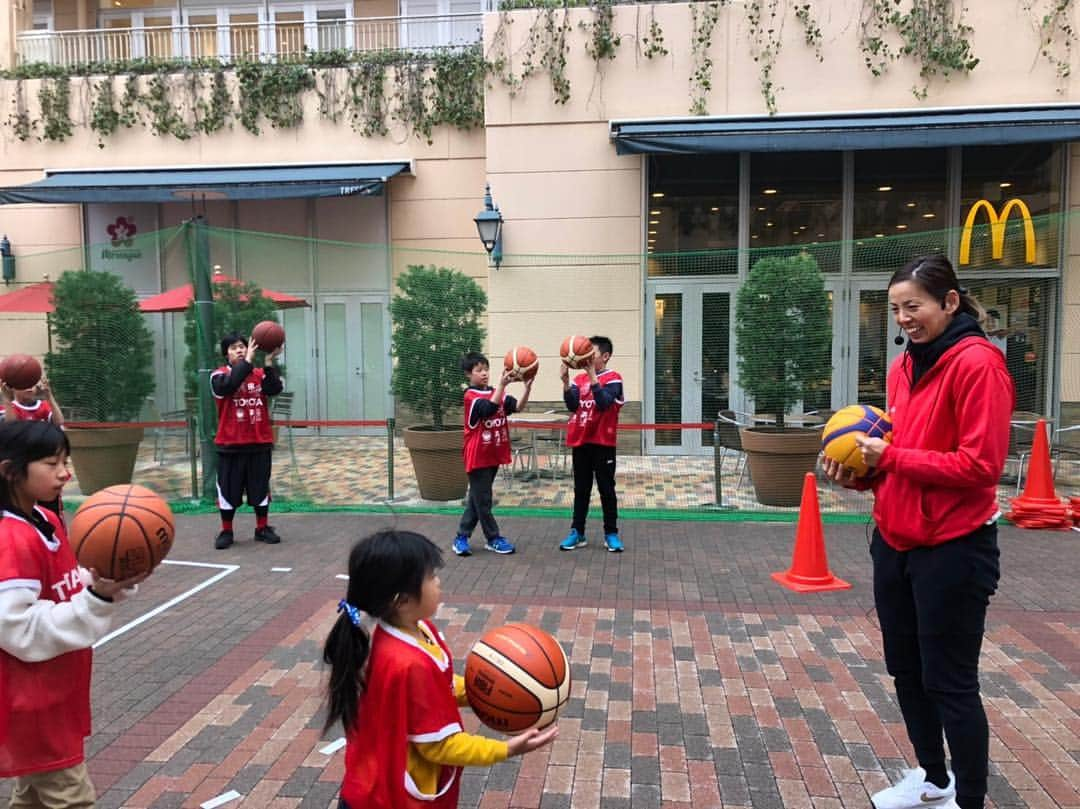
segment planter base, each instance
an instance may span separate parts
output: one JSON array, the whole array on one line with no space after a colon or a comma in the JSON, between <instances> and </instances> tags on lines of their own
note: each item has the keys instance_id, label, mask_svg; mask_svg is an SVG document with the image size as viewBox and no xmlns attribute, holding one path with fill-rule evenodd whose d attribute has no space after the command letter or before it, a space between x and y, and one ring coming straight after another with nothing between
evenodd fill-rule
<instances>
[{"instance_id":1,"label":"planter base","mask_svg":"<svg viewBox=\"0 0 1080 809\"><path fill-rule=\"evenodd\" d=\"M131 482L139 446L145 432L139 427L91 429L69 428L66 432L71 448L71 456L80 490L86 496L109 486Z\"/></svg>"},{"instance_id":2,"label":"planter base","mask_svg":"<svg viewBox=\"0 0 1080 809\"><path fill-rule=\"evenodd\" d=\"M409 450L421 498L429 500L442 501L457 500L465 497L468 481L462 458L462 434L460 429L437 430L423 427L410 427L403 430L405 445Z\"/></svg>"},{"instance_id":3,"label":"planter base","mask_svg":"<svg viewBox=\"0 0 1080 809\"><path fill-rule=\"evenodd\" d=\"M816 430L779 430L774 427L755 427L741 429L742 447L747 456L747 462L758 502L765 505L788 507L797 507L800 503L805 473L814 471L821 448L820 432Z\"/></svg>"}]
</instances>

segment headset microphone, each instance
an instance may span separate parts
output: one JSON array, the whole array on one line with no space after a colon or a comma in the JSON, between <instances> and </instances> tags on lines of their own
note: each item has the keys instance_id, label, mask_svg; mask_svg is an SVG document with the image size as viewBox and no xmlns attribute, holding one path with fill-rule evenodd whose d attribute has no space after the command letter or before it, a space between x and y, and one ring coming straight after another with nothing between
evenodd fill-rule
<instances>
[{"instance_id":1,"label":"headset microphone","mask_svg":"<svg viewBox=\"0 0 1080 809\"><path fill-rule=\"evenodd\" d=\"M894 344L898 346L902 346L904 344L904 340L902 330L897 332L897 334L894 338Z\"/></svg>"}]
</instances>

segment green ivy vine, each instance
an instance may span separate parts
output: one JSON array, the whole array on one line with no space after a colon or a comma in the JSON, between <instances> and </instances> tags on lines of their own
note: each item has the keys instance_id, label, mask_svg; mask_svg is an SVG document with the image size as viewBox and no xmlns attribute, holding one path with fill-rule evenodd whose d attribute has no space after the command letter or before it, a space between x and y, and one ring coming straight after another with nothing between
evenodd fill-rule
<instances>
[{"instance_id":1,"label":"green ivy vine","mask_svg":"<svg viewBox=\"0 0 1080 809\"><path fill-rule=\"evenodd\" d=\"M114 77L106 76L91 87L92 97L89 127L98 135L98 148L104 148L106 139L111 136L120 128L120 114L115 107Z\"/></svg>"},{"instance_id":2,"label":"green ivy vine","mask_svg":"<svg viewBox=\"0 0 1080 809\"><path fill-rule=\"evenodd\" d=\"M70 115L70 77L65 75L54 78L44 79L39 88L38 99L41 116L42 139L47 141L62 142L73 133L73 124Z\"/></svg>"},{"instance_id":3,"label":"green ivy vine","mask_svg":"<svg viewBox=\"0 0 1080 809\"><path fill-rule=\"evenodd\" d=\"M707 106L707 96L712 86L713 61L710 54L713 32L718 22L721 8L729 0L720 0L715 2L699 3L691 3L689 7L691 18L691 74L689 79L691 100L690 113L694 115L706 115L708 111Z\"/></svg>"},{"instance_id":4,"label":"green ivy vine","mask_svg":"<svg viewBox=\"0 0 1080 809\"><path fill-rule=\"evenodd\" d=\"M655 16L655 5L651 5L649 23L647 32L639 38L639 44L645 57L650 60L656 58L669 55L669 51L664 44L664 36L663 31Z\"/></svg>"},{"instance_id":5,"label":"green ivy vine","mask_svg":"<svg viewBox=\"0 0 1080 809\"><path fill-rule=\"evenodd\" d=\"M1074 8L1073 0L1026 0L1023 7L1033 17L1039 38L1040 55L1046 59L1054 68L1059 81L1058 92L1064 92L1064 81L1071 75L1072 69L1073 43L1077 41L1077 32L1072 23Z\"/></svg>"},{"instance_id":6,"label":"green ivy vine","mask_svg":"<svg viewBox=\"0 0 1080 809\"><path fill-rule=\"evenodd\" d=\"M580 26L587 34L585 50L598 66L604 60L613 60L621 43L621 35L614 33L614 0L590 0L589 7L592 14L592 20L580 22Z\"/></svg>"},{"instance_id":7,"label":"green ivy vine","mask_svg":"<svg viewBox=\"0 0 1080 809\"><path fill-rule=\"evenodd\" d=\"M13 109L7 122L15 137L20 141L24 142L33 136L36 123L29 115L26 101L25 88L22 80L18 79L15 84L13 102Z\"/></svg>"},{"instance_id":8,"label":"green ivy vine","mask_svg":"<svg viewBox=\"0 0 1080 809\"><path fill-rule=\"evenodd\" d=\"M919 63L922 86L913 87L912 92L919 100L927 97L930 80L939 75L945 78L954 73L968 74L980 63L972 51L969 39L974 29L963 22L963 7L956 8L958 0L910 0L911 6L906 12L900 8L900 0L863 0L860 36L860 45L867 68L876 76L884 75L891 63L903 57L914 57ZM900 39L899 47L891 44L891 37Z\"/></svg>"}]
</instances>

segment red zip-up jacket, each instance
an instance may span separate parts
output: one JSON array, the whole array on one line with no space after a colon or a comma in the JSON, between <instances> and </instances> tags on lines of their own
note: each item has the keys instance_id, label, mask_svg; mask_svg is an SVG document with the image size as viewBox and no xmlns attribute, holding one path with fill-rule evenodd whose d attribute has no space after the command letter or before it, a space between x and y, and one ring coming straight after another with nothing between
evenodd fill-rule
<instances>
[{"instance_id":1,"label":"red zip-up jacket","mask_svg":"<svg viewBox=\"0 0 1080 809\"><path fill-rule=\"evenodd\" d=\"M889 411L893 425L892 441L880 457L879 474L871 483L875 496L873 516L884 540L897 551L936 545L972 532L997 514L997 484L1005 466L1015 396L1013 384L1000 350L983 337L973 336L962 339L944 352L912 389L912 360L907 351L893 362L887 379Z\"/></svg>"}]
</instances>

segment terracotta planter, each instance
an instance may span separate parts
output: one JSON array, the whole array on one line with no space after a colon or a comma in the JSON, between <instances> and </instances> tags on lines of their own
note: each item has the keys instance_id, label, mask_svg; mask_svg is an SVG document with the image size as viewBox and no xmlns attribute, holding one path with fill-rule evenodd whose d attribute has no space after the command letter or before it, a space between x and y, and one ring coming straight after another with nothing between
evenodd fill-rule
<instances>
[{"instance_id":1,"label":"terracotta planter","mask_svg":"<svg viewBox=\"0 0 1080 809\"><path fill-rule=\"evenodd\" d=\"M104 428L98 429L68 428L66 432L71 448L71 459L75 469L80 491L86 496L109 486L131 482L139 446L144 434L143 428L137 427L120 428Z\"/></svg>"},{"instance_id":2,"label":"terracotta planter","mask_svg":"<svg viewBox=\"0 0 1080 809\"><path fill-rule=\"evenodd\" d=\"M467 483L462 454L462 433L459 428L437 429L430 427L415 426L404 429L404 444L409 450L421 498L428 500L442 501L462 499L466 494Z\"/></svg>"},{"instance_id":3,"label":"terracotta planter","mask_svg":"<svg viewBox=\"0 0 1080 809\"><path fill-rule=\"evenodd\" d=\"M765 505L794 507L799 506L805 473L814 471L821 448L820 430L790 429L781 430L775 427L754 427L741 429L742 447L747 456L747 461L758 502Z\"/></svg>"}]
</instances>

